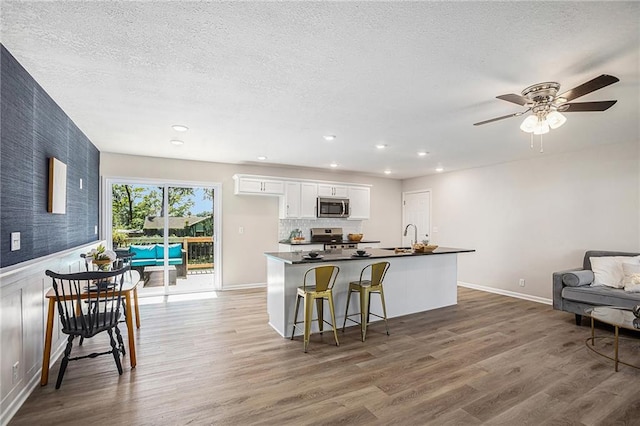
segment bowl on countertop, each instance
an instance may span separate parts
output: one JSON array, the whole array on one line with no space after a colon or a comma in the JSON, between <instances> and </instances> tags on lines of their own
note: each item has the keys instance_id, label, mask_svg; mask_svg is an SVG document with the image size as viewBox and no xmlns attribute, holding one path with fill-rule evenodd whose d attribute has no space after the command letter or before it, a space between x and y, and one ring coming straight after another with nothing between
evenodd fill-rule
<instances>
[{"instance_id":1,"label":"bowl on countertop","mask_svg":"<svg viewBox=\"0 0 640 426\"><path fill-rule=\"evenodd\" d=\"M357 242L362 240L363 236L363 234L362 233L352 234L351 233L347 235L349 241L352 241Z\"/></svg>"},{"instance_id":2,"label":"bowl on countertop","mask_svg":"<svg viewBox=\"0 0 640 426\"><path fill-rule=\"evenodd\" d=\"M413 251L416 253L424 253L433 252L437 247L438 249L438 245L430 244L423 244L419 243L413 245Z\"/></svg>"}]
</instances>

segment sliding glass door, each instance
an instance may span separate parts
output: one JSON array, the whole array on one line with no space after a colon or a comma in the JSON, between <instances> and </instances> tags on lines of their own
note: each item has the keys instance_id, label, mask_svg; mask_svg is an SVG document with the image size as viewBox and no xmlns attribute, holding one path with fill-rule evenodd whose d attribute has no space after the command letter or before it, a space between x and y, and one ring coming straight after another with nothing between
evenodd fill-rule
<instances>
[{"instance_id":1,"label":"sliding glass door","mask_svg":"<svg viewBox=\"0 0 640 426\"><path fill-rule=\"evenodd\" d=\"M106 241L111 241L115 250L133 253L132 268L137 271L144 282L139 292L141 296L162 295L220 289L220 241L215 238L220 222L220 184L147 181L115 178L105 178L105 211L103 227Z\"/></svg>"}]
</instances>

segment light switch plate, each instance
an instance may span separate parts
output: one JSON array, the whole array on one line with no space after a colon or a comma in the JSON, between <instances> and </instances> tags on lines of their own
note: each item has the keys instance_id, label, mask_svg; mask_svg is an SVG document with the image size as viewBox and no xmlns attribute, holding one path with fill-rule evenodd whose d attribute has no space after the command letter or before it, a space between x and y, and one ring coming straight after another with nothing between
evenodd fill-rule
<instances>
[{"instance_id":1,"label":"light switch plate","mask_svg":"<svg viewBox=\"0 0 640 426\"><path fill-rule=\"evenodd\" d=\"M20 250L20 232L12 232L11 235L11 251L15 251Z\"/></svg>"}]
</instances>

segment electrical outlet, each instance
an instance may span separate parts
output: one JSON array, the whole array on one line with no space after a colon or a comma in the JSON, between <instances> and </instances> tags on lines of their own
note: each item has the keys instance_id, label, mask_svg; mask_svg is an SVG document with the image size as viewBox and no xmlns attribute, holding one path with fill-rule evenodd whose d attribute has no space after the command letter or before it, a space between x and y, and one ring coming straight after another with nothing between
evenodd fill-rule
<instances>
[{"instance_id":1,"label":"electrical outlet","mask_svg":"<svg viewBox=\"0 0 640 426\"><path fill-rule=\"evenodd\" d=\"M12 384L14 384L18 382L19 378L19 361L17 361L12 367Z\"/></svg>"},{"instance_id":2,"label":"electrical outlet","mask_svg":"<svg viewBox=\"0 0 640 426\"><path fill-rule=\"evenodd\" d=\"M238 229L239 234L244 234L244 227L242 226L241 225Z\"/></svg>"},{"instance_id":3,"label":"electrical outlet","mask_svg":"<svg viewBox=\"0 0 640 426\"><path fill-rule=\"evenodd\" d=\"M526 279L522 278L520 279L519 280L519 286L521 287L525 287L525 280Z\"/></svg>"}]
</instances>

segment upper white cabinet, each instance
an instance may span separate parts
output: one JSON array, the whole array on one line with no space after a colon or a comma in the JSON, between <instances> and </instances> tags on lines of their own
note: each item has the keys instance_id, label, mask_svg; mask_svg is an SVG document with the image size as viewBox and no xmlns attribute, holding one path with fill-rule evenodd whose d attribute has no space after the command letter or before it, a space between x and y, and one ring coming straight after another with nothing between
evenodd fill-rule
<instances>
[{"instance_id":1,"label":"upper white cabinet","mask_svg":"<svg viewBox=\"0 0 640 426\"><path fill-rule=\"evenodd\" d=\"M284 194L284 187L285 189L284 181L275 179L263 178L258 176L238 175L234 175L233 178L235 182L234 194L238 195L243 194L280 196Z\"/></svg>"},{"instance_id":2,"label":"upper white cabinet","mask_svg":"<svg viewBox=\"0 0 640 426\"><path fill-rule=\"evenodd\" d=\"M280 196L279 213L279 219L317 219L317 201L318 197L327 198L340 198L349 199L350 211L349 220L365 220L370 218L370 186L355 184L353 185L323 181L316 181L284 177L283 178L266 176L237 174L233 176L235 183L234 194Z\"/></svg>"},{"instance_id":3,"label":"upper white cabinet","mask_svg":"<svg viewBox=\"0 0 640 426\"><path fill-rule=\"evenodd\" d=\"M313 219L317 218L317 209L318 187L317 183L301 182L301 187L300 218Z\"/></svg>"},{"instance_id":4,"label":"upper white cabinet","mask_svg":"<svg viewBox=\"0 0 640 426\"><path fill-rule=\"evenodd\" d=\"M327 184L318 184L318 197L323 197L348 198L348 187L339 185Z\"/></svg>"},{"instance_id":5,"label":"upper white cabinet","mask_svg":"<svg viewBox=\"0 0 640 426\"><path fill-rule=\"evenodd\" d=\"M370 187L352 187L348 187L348 195L350 207L350 213L349 220L362 220L370 218Z\"/></svg>"},{"instance_id":6,"label":"upper white cabinet","mask_svg":"<svg viewBox=\"0 0 640 426\"><path fill-rule=\"evenodd\" d=\"M282 219L296 219L300 218L311 219L316 219L316 206L318 194L317 184L305 182L285 182L285 192L283 198L281 196L279 216Z\"/></svg>"},{"instance_id":7,"label":"upper white cabinet","mask_svg":"<svg viewBox=\"0 0 640 426\"><path fill-rule=\"evenodd\" d=\"M300 214L300 183L296 182L285 182L284 187L284 195L280 199L279 217L282 219L293 218L298 218Z\"/></svg>"}]
</instances>

